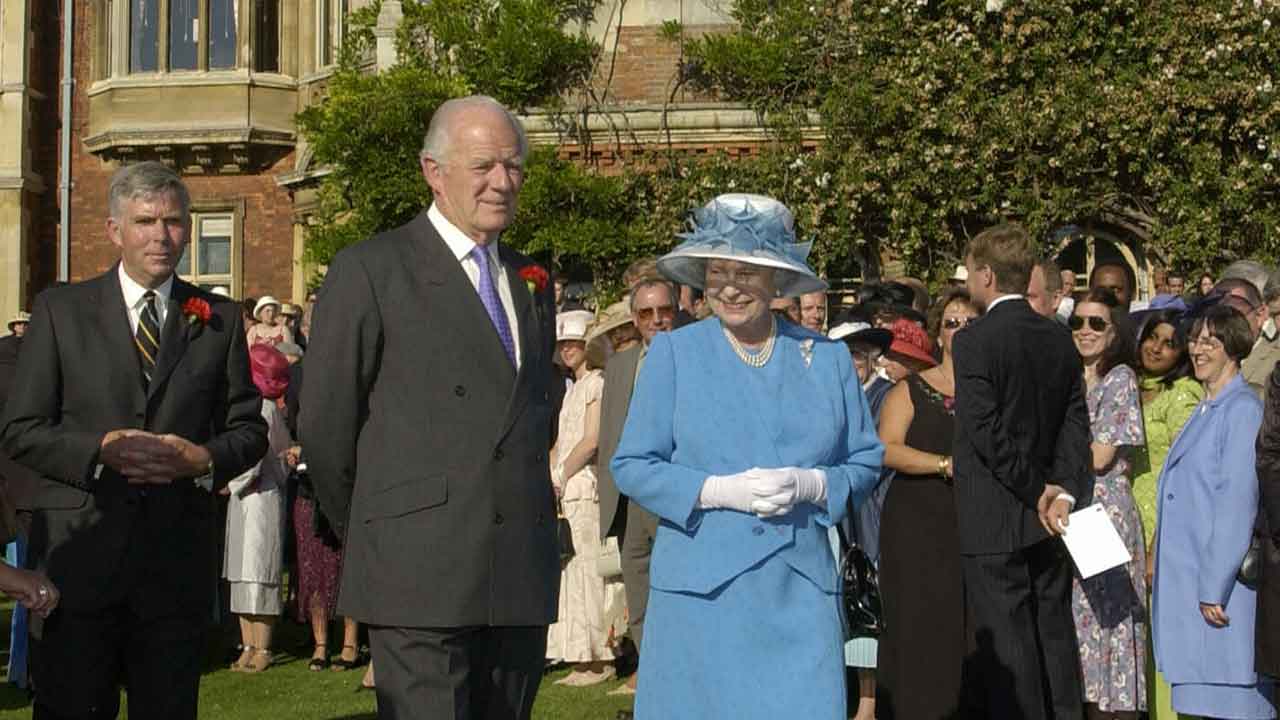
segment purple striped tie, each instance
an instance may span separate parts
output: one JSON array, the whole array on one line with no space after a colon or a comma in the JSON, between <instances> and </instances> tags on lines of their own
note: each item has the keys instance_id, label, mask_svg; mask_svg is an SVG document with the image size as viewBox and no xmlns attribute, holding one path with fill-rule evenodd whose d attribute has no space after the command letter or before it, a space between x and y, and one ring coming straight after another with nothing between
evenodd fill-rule
<instances>
[{"instance_id":1,"label":"purple striped tie","mask_svg":"<svg viewBox=\"0 0 1280 720\"><path fill-rule=\"evenodd\" d=\"M483 246L477 245L469 254L479 267L479 279L477 291L504 348L513 366L515 365L515 349L512 332L507 315L494 284L489 254Z\"/></svg>"}]
</instances>

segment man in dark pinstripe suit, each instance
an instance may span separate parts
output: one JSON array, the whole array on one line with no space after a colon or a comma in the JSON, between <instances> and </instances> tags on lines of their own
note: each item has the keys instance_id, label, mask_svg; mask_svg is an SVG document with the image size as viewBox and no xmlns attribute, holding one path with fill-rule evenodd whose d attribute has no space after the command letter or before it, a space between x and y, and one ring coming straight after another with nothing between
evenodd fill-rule
<instances>
[{"instance_id":1,"label":"man in dark pinstripe suit","mask_svg":"<svg viewBox=\"0 0 1280 720\"><path fill-rule=\"evenodd\" d=\"M970 294L987 313L954 336L956 378L955 493L968 610L976 648L965 665L975 716L1028 720L1077 720L1083 715L1077 646L1071 611L1071 564L1059 536L1074 505L1089 503L1093 484L1089 451L1090 433L1081 364L1067 329L1037 314L1023 297L1035 260L1026 230L1014 224L987 229L972 240L966 261Z\"/></svg>"}]
</instances>

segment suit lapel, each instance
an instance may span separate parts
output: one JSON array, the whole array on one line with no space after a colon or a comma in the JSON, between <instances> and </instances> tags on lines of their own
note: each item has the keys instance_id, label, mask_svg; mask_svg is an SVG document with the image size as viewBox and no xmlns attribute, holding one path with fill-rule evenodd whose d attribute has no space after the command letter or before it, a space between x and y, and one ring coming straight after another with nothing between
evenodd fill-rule
<instances>
[{"instance_id":1,"label":"suit lapel","mask_svg":"<svg viewBox=\"0 0 1280 720\"><path fill-rule=\"evenodd\" d=\"M147 395L149 400L165 382L189 345L188 324L182 316L182 304L194 294L190 285L175 277L167 306L166 318L161 333L160 346L155 373L152 378Z\"/></svg>"},{"instance_id":2,"label":"suit lapel","mask_svg":"<svg viewBox=\"0 0 1280 720\"><path fill-rule=\"evenodd\" d=\"M519 275L518 258L505 246L499 245L499 255L505 270L517 320L516 340L520 345L521 364L509 398L505 419L500 437L504 437L508 433L527 403L530 395L525 386L529 383L533 373L542 371L537 341L541 334L541 320L539 311L525 281Z\"/></svg>"},{"instance_id":3,"label":"suit lapel","mask_svg":"<svg viewBox=\"0 0 1280 720\"><path fill-rule=\"evenodd\" d=\"M428 283L427 294L441 296L448 309L440 314L442 321L454 323L457 338L471 347L470 357L475 358L485 376L496 378L515 375L498 336L474 286L459 262L423 211L414 221L412 254L420 276Z\"/></svg>"},{"instance_id":4,"label":"suit lapel","mask_svg":"<svg viewBox=\"0 0 1280 720\"><path fill-rule=\"evenodd\" d=\"M118 266L114 267L99 279L99 296L97 319L100 331L107 344L107 361L112 367L112 384L131 389L140 399L143 392L143 376L138 351L130 331L129 311L124 302L123 294L118 277Z\"/></svg>"}]
</instances>

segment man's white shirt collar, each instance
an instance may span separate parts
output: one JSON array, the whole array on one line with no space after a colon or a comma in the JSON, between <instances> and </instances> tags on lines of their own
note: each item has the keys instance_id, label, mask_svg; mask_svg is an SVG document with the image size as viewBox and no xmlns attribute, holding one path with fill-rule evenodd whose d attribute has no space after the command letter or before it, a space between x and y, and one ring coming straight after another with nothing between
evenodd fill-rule
<instances>
[{"instance_id":1,"label":"man's white shirt collar","mask_svg":"<svg viewBox=\"0 0 1280 720\"><path fill-rule=\"evenodd\" d=\"M428 218L436 229L457 260L461 261L469 256L472 251L477 245L474 241L447 219L433 201L428 211ZM485 247L489 254L491 267L495 268L499 267L498 243L496 240Z\"/></svg>"},{"instance_id":2,"label":"man's white shirt collar","mask_svg":"<svg viewBox=\"0 0 1280 720\"><path fill-rule=\"evenodd\" d=\"M995 308L999 304L1009 300L1024 298L1022 294L1004 294L991 301L987 306L987 312L989 312Z\"/></svg>"},{"instance_id":3,"label":"man's white shirt collar","mask_svg":"<svg viewBox=\"0 0 1280 720\"><path fill-rule=\"evenodd\" d=\"M148 289L142 286L135 281L126 273L122 262L118 266L118 275L126 307L133 311L140 311L143 304L143 298ZM156 307L159 318L162 324L167 308L167 303L171 295L175 276L171 275L165 282L153 290L156 296Z\"/></svg>"}]
</instances>

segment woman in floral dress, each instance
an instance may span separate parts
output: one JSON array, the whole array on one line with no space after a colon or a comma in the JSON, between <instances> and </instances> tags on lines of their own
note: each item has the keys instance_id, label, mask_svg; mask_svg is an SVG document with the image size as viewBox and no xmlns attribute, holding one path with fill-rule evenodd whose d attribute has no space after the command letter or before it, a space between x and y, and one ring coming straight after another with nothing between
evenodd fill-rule
<instances>
[{"instance_id":1,"label":"woman in floral dress","mask_svg":"<svg viewBox=\"0 0 1280 720\"><path fill-rule=\"evenodd\" d=\"M1075 343L1083 361L1092 434L1092 456L1096 479L1093 500L1104 507L1132 556L1132 562L1081 581L1078 576L1073 582L1073 611L1079 647L1085 703L1089 718L1135 718L1147 708L1146 663L1147 626L1145 545L1141 521L1130 483L1132 451L1145 443L1137 378L1131 367L1134 335L1112 292L1097 289L1076 305L1069 323Z\"/></svg>"}]
</instances>

